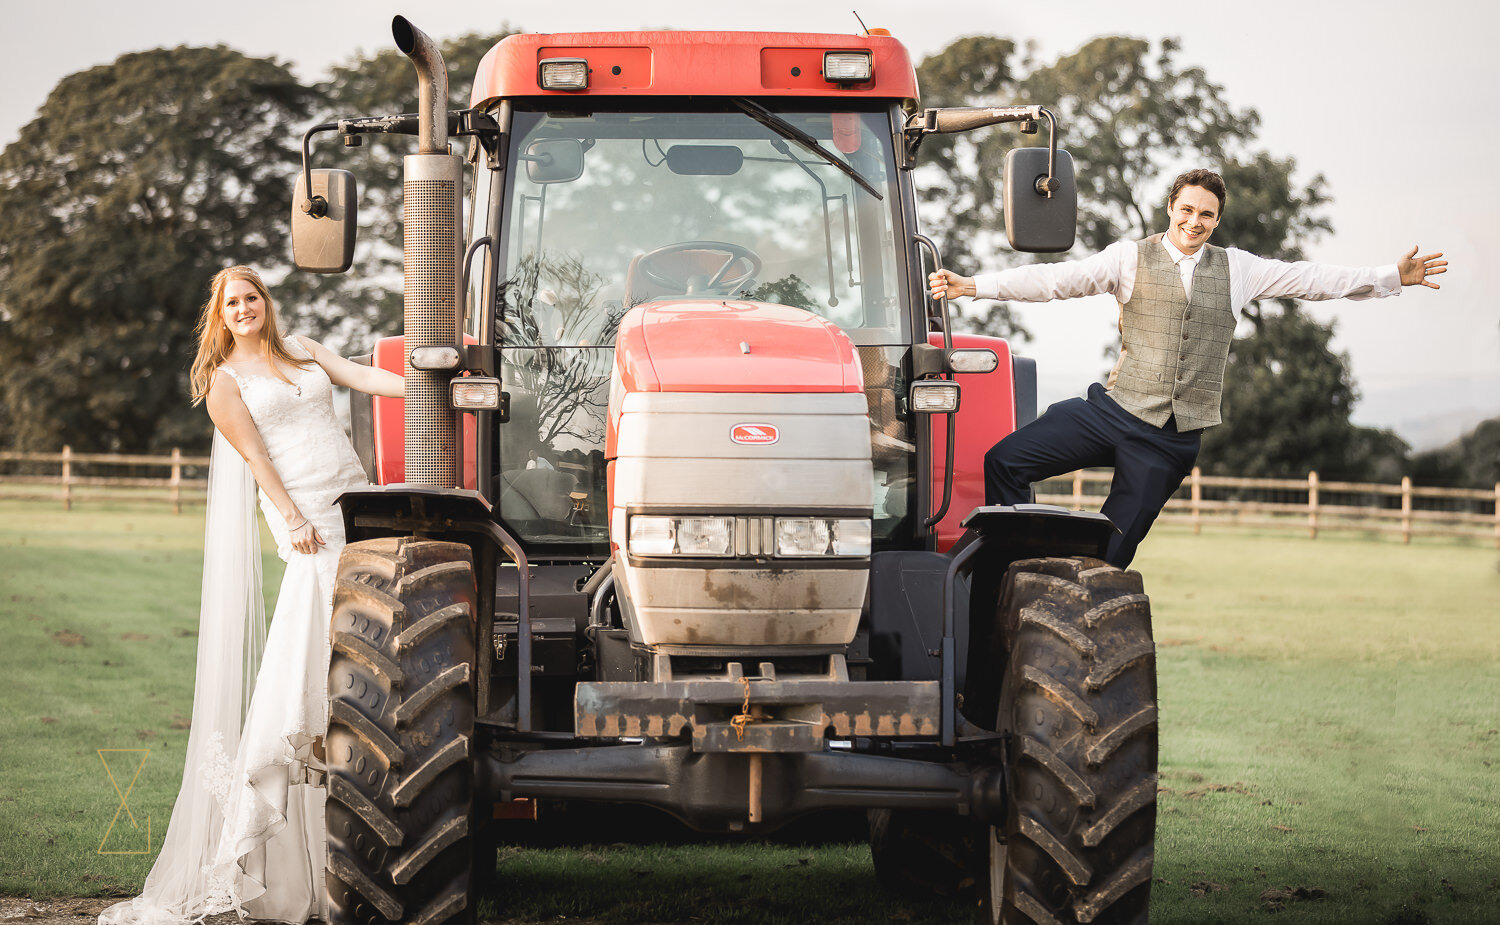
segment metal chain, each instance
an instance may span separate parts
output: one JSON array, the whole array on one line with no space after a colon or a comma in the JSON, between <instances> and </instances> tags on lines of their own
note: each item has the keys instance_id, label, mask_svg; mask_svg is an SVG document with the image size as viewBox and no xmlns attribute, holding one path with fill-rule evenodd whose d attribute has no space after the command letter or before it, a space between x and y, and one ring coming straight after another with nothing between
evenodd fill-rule
<instances>
[{"instance_id":1,"label":"metal chain","mask_svg":"<svg viewBox=\"0 0 1500 925\"><path fill-rule=\"evenodd\" d=\"M744 728L753 718L750 712L750 679L742 676L740 680L744 687L744 698L742 706L742 712L731 719L731 723L735 730L739 742L744 740Z\"/></svg>"}]
</instances>

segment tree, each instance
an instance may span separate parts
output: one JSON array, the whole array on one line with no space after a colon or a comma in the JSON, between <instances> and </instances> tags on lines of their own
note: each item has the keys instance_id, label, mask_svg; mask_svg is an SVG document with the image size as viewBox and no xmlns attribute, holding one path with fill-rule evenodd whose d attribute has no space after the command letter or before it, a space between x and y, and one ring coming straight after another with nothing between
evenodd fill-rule
<instances>
[{"instance_id":1,"label":"tree","mask_svg":"<svg viewBox=\"0 0 1500 925\"><path fill-rule=\"evenodd\" d=\"M1357 481L1397 475L1408 446L1390 431L1355 426L1349 419L1358 396L1345 354L1335 354L1330 347L1333 330L1294 308L1263 317L1254 336L1237 340L1229 358L1222 412L1224 423L1204 431L1201 458L1206 471L1244 477L1284 477L1317 470L1323 478Z\"/></svg>"},{"instance_id":2,"label":"tree","mask_svg":"<svg viewBox=\"0 0 1500 925\"><path fill-rule=\"evenodd\" d=\"M1446 446L1413 455L1407 472L1418 484L1489 489L1500 483L1500 416L1483 421L1471 431Z\"/></svg>"},{"instance_id":3,"label":"tree","mask_svg":"<svg viewBox=\"0 0 1500 925\"><path fill-rule=\"evenodd\" d=\"M64 79L0 159L0 362L0 430L17 449L54 450L63 443L94 451L158 451L175 445L204 448L210 432L206 415L188 405L187 374L195 349L194 325L212 273L226 264L247 263L273 273L286 264L287 184L295 158L284 127L304 119L309 95L282 64L220 47L164 49L128 55Z\"/></svg>"}]
</instances>

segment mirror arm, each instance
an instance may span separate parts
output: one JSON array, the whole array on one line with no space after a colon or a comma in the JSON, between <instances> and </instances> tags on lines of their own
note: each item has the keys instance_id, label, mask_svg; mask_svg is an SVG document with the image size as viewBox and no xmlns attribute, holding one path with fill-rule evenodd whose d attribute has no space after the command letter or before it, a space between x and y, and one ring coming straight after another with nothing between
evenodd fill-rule
<instances>
[{"instance_id":1,"label":"mirror arm","mask_svg":"<svg viewBox=\"0 0 1500 925\"><path fill-rule=\"evenodd\" d=\"M487 167L498 167L500 130L498 124L489 114L475 109L448 110L447 117L448 136L477 136L486 153ZM357 145L361 134L391 134L418 135L420 130L420 116L414 112L395 115L341 119L334 125L345 138L346 145Z\"/></svg>"},{"instance_id":2,"label":"mirror arm","mask_svg":"<svg viewBox=\"0 0 1500 925\"><path fill-rule=\"evenodd\" d=\"M474 109L458 110L459 124L457 129L449 133L455 135L472 135L477 138L486 155L486 166L493 169L500 167L501 133L498 123L491 115Z\"/></svg>"},{"instance_id":3,"label":"mirror arm","mask_svg":"<svg viewBox=\"0 0 1500 925\"><path fill-rule=\"evenodd\" d=\"M328 200L312 194L310 142L313 135L319 132L328 131L340 128L339 123L321 123L310 128L303 136L301 147L304 192L307 197L300 205L301 210L315 218L323 217L327 214Z\"/></svg>"},{"instance_id":4,"label":"mirror arm","mask_svg":"<svg viewBox=\"0 0 1500 925\"><path fill-rule=\"evenodd\" d=\"M1055 191L1061 187L1055 176L1055 162L1057 147L1057 138L1058 134L1056 120L1052 112L1045 108L1040 108L1040 113L1047 118L1049 129L1049 142L1047 172L1046 176L1036 181L1036 191L1050 199Z\"/></svg>"},{"instance_id":5,"label":"mirror arm","mask_svg":"<svg viewBox=\"0 0 1500 925\"><path fill-rule=\"evenodd\" d=\"M904 142L902 168L909 170L914 168L918 149L929 131L925 123L927 110L910 114L901 132Z\"/></svg>"},{"instance_id":6,"label":"mirror arm","mask_svg":"<svg viewBox=\"0 0 1500 925\"><path fill-rule=\"evenodd\" d=\"M1024 106L965 110L961 109L926 109L908 116L902 131L905 140L903 167L908 170L914 168L917 151L925 137L930 134L947 134L965 132L980 127L1019 121L1023 126L1022 131L1028 134L1034 133L1036 118L1043 117L1047 118L1049 129L1048 167L1046 176L1038 179L1036 186L1037 193L1048 198L1060 187L1054 171L1058 132L1056 118L1050 110L1040 106Z\"/></svg>"}]
</instances>

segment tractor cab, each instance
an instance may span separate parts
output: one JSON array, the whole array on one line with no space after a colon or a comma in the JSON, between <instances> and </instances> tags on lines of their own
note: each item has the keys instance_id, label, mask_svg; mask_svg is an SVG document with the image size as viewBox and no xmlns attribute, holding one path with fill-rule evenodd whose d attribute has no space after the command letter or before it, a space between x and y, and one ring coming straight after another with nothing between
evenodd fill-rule
<instances>
[{"instance_id":1,"label":"tractor cab","mask_svg":"<svg viewBox=\"0 0 1500 925\"><path fill-rule=\"evenodd\" d=\"M497 292L471 292L477 304L490 306L471 320L471 333L483 340L491 324L503 387L510 397L510 422L498 432L494 496L500 517L532 544L608 553L606 435L615 344L622 320L633 309L662 314L686 305L721 306L723 314L745 313L753 303L788 306L835 325L854 344L872 400L871 432L881 436L876 472L875 532L882 542L911 544L915 449L912 418L897 409L916 325L909 269L891 245L904 222L888 112L870 106L835 111L805 102L749 113L733 100L651 101L552 99L510 107L511 167L477 174L496 186L487 202L476 195L475 225L493 208L502 213ZM699 385L718 392L755 392L759 384L735 373L733 362ZM532 459L551 460L558 476L525 476ZM818 140L816 150L797 140L798 135ZM582 494L572 506L557 501Z\"/></svg>"}]
</instances>

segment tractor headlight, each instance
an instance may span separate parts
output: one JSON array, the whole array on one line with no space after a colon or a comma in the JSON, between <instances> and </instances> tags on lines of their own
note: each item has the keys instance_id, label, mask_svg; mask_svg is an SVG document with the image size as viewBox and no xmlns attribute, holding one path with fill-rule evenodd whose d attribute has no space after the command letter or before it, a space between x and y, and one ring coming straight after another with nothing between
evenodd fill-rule
<instances>
[{"instance_id":1,"label":"tractor headlight","mask_svg":"<svg viewBox=\"0 0 1500 925\"><path fill-rule=\"evenodd\" d=\"M733 549L733 519L716 517L694 517L678 519L676 534L678 552L684 555L713 556L729 555Z\"/></svg>"},{"instance_id":2,"label":"tractor headlight","mask_svg":"<svg viewBox=\"0 0 1500 925\"><path fill-rule=\"evenodd\" d=\"M734 528L734 517L680 517L641 515L631 515L629 522L628 550L631 555L644 556L727 556L733 554Z\"/></svg>"},{"instance_id":3,"label":"tractor headlight","mask_svg":"<svg viewBox=\"0 0 1500 925\"><path fill-rule=\"evenodd\" d=\"M829 522L823 519L805 518L777 518L775 522L775 555L780 556L817 556L826 555L830 546L831 534Z\"/></svg>"},{"instance_id":4,"label":"tractor headlight","mask_svg":"<svg viewBox=\"0 0 1500 925\"><path fill-rule=\"evenodd\" d=\"M483 410L498 410L501 404L501 389L499 380L491 377L468 376L453 379L450 383L450 400L455 409L468 411Z\"/></svg>"},{"instance_id":5,"label":"tractor headlight","mask_svg":"<svg viewBox=\"0 0 1500 925\"><path fill-rule=\"evenodd\" d=\"M629 550L632 555L667 555L675 552L675 535L673 519L668 517L641 516L637 515L630 518Z\"/></svg>"},{"instance_id":6,"label":"tractor headlight","mask_svg":"<svg viewBox=\"0 0 1500 925\"><path fill-rule=\"evenodd\" d=\"M912 411L919 413L952 413L958 410L960 403L960 385L955 381L931 379L918 381L911 384L909 395L909 405Z\"/></svg>"},{"instance_id":7,"label":"tractor headlight","mask_svg":"<svg viewBox=\"0 0 1500 925\"><path fill-rule=\"evenodd\" d=\"M715 516L672 516L633 514L629 516L627 548L631 556L732 557L736 555L736 518ZM873 522L868 518L779 517L768 518L773 546L763 551L752 548L749 554L752 558L768 554L785 558L838 557L868 557L871 553ZM758 517L748 520L750 545L755 548L759 534ZM742 547L738 554L747 554Z\"/></svg>"},{"instance_id":8,"label":"tractor headlight","mask_svg":"<svg viewBox=\"0 0 1500 925\"><path fill-rule=\"evenodd\" d=\"M782 557L854 556L869 556L871 549L872 528L870 519L775 518L775 555Z\"/></svg>"}]
</instances>

